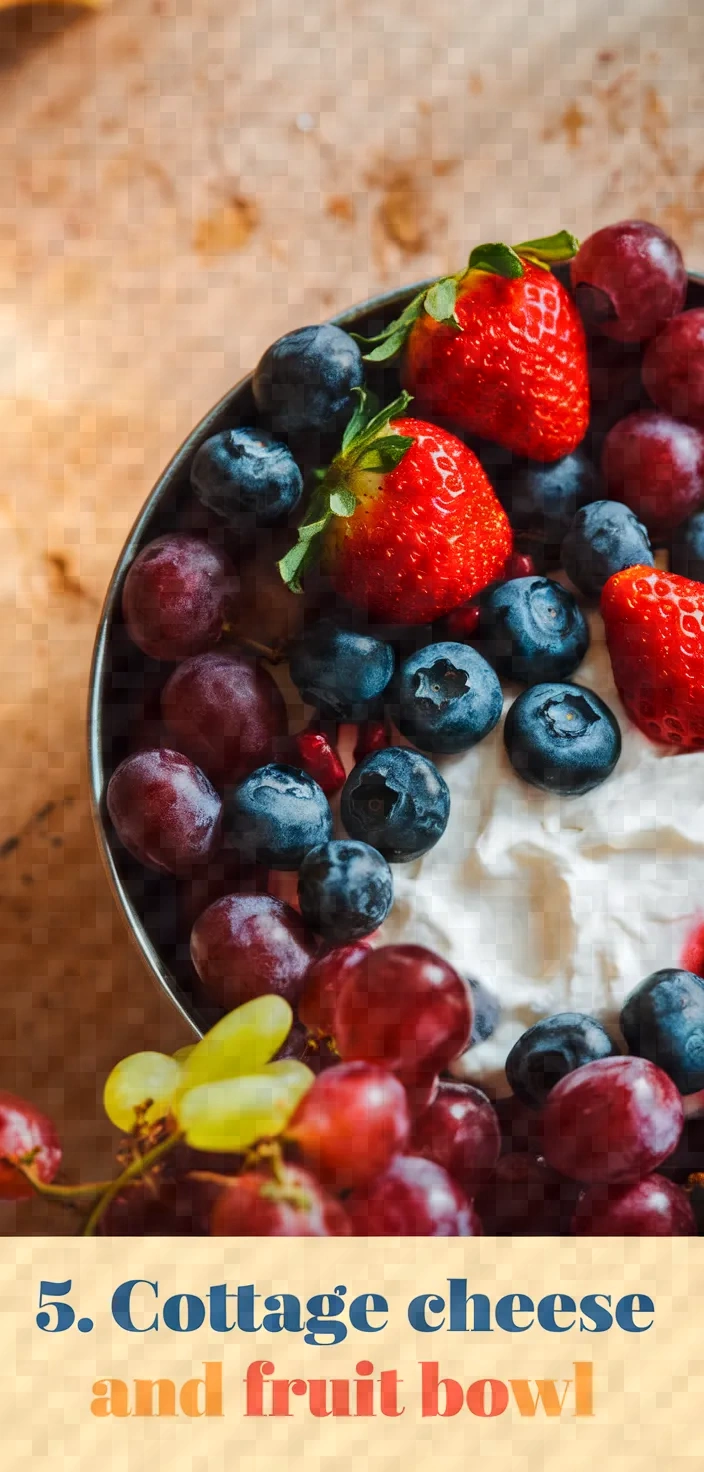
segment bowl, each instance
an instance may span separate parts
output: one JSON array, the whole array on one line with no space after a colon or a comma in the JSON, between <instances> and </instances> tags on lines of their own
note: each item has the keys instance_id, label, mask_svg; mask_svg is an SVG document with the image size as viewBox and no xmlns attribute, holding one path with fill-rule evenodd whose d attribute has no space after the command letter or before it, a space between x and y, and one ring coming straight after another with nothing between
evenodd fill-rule
<instances>
[{"instance_id":1,"label":"bowl","mask_svg":"<svg viewBox=\"0 0 704 1472\"><path fill-rule=\"evenodd\" d=\"M116 902L153 978L197 1036L202 1036L220 1014L209 1007L199 992L179 914L179 889L169 878L146 871L125 852L111 828L105 805L106 784L117 763L126 755L128 731L136 710L143 705L145 691L163 681L166 667L144 657L127 637L121 614L122 585L128 569L141 547L183 518L192 499L189 484L189 467L197 450L207 438L225 428L257 423L250 374L235 385L192 431L162 473L130 531L111 578L100 617L89 680L88 723L89 773L92 809L100 850ZM371 337L382 330L428 282L416 284L372 299L329 320L341 327ZM394 364L374 366L366 378L385 403L389 401L399 389ZM686 307L704 306L704 276L690 274ZM309 467L325 463L335 447L322 441L308 445ZM605 347L605 354L620 352L618 348Z\"/></svg>"}]
</instances>

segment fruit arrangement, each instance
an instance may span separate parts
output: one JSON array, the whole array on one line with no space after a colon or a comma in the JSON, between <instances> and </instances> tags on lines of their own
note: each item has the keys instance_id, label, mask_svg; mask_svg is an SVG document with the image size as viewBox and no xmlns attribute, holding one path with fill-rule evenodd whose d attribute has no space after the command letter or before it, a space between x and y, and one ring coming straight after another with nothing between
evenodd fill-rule
<instances>
[{"instance_id":1,"label":"fruit arrangement","mask_svg":"<svg viewBox=\"0 0 704 1472\"><path fill-rule=\"evenodd\" d=\"M105 1086L105 1110L122 1135L114 1181L58 1186L60 1148L51 1124L20 1100L0 1095L0 1191L12 1198L34 1191L88 1207L85 1231L241 1235L686 1235L698 1231L704 1150L704 985L697 958L631 983L619 1018L576 1009L537 1017L506 1050L507 1098L457 1079L457 1064L494 1034L503 998L424 944L385 941L397 873L418 874L455 819L448 774L493 738L505 783L548 796L559 815L616 773L630 729L672 756L704 751L704 309L687 308L687 277L678 246L656 226L634 220L600 230L580 246L567 232L515 246L477 246L464 270L417 293L399 317L365 340L329 324L289 333L265 353L253 376L252 419L204 438L191 460L189 491L170 527L138 550L122 586L122 647L142 657L138 710L131 704L103 797L114 840L158 949L164 935L183 987L212 1024L200 1042L172 1057L140 1052L116 1065ZM600 615L621 712L578 677Z\"/></svg>"}]
</instances>

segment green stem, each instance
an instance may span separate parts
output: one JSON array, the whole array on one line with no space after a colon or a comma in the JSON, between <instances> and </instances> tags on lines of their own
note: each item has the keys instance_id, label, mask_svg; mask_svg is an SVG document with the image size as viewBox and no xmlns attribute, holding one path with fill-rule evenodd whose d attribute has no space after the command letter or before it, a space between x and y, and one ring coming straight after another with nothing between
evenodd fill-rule
<instances>
[{"instance_id":1,"label":"green stem","mask_svg":"<svg viewBox=\"0 0 704 1472\"><path fill-rule=\"evenodd\" d=\"M59 1185L41 1181L30 1164L15 1160L10 1157L2 1157L3 1161L21 1173L36 1193L49 1199L71 1203L77 1199L86 1196L98 1196L110 1186L111 1181L97 1182L86 1182L73 1185Z\"/></svg>"},{"instance_id":2,"label":"green stem","mask_svg":"<svg viewBox=\"0 0 704 1472\"><path fill-rule=\"evenodd\" d=\"M94 1236L100 1221L104 1213L123 1187L140 1178L154 1165L160 1161L171 1149L183 1139L182 1132L175 1132L167 1137L145 1154L134 1161L114 1180L108 1184L107 1188L96 1203L85 1225L82 1236Z\"/></svg>"}]
</instances>

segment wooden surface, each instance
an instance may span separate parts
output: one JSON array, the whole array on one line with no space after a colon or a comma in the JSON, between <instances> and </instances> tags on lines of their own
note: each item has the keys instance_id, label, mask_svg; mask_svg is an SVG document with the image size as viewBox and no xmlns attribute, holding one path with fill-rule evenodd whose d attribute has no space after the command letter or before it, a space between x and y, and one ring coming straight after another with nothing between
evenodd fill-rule
<instances>
[{"instance_id":1,"label":"wooden surface","mask_svg":"<svg viewBox=\"0 0 704 1472\"><path fill-rule=\"evenodd\" d=\"M102 1079L119 1055L144 1047L173 1049L186 1040L184 1027L157 994L124 933L96 855L85 780L84 710L92 637L104 589L122 540L159 470L194 422L281 332L327 315L381 288L457 268L473 244L485 239L521 240L566 227L583 236L602 223L628 215L652 218L677 234L692 268L704 268L704 14L697 3L633 0L616 16L607 0L528 7L515 0L415 0L260 1L256 7L241 0L117 0L98 16L45 7L0 15L0 598L1 604L0 769L0 1083L53 1112L66 1138L67 1164L87 1175L108 1168L113 1136L99 1109ZM39 1207L0 1208L0 1230L74 1230L70 1220Z\"/></svg>"}]
</instances>

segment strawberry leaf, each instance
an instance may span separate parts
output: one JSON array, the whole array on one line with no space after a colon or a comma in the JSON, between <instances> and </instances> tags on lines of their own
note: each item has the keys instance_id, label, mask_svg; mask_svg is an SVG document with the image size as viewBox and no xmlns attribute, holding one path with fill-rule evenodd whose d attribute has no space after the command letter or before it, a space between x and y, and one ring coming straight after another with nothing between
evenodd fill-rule
<instances>
[{"instance_id":1,"label":"strawberry leaf","mask_svg":"<svg viewBox=\"0 0 704 1472\"><path fill-rule=\"evenodd\" d=\"M277 564L281 576L284 582L294 594L303 594L303 588L301 579L306 567L314 561L316 549L311 541L300 539Z\"/></svg>"},{"instance_id":2,"label":"strawberry leaf","mask_svg":"<svg viewBox=\"0 0 704 1472\"><path fill-rule=\"evenodd\" d=\"M548 266L554 264L571 260L579 249L579 241L570 232L563 230L550 237L541 238L521 243L515 247L516 253L538 264Z\"/></svg>"},{"instance_id":3,"label":"strawberry leaf","mask_svg":"<svg viewBox=\"0 0 704 1472\"><path fill-rule=\"evenodd\" d=\"M407 338L408 329L403 327L392 334L377 346L363 356L365 362L377 362L388 361L397 355L403 347Z\"/></svg>"},{"instance_id":4,"label":"strawberry leaf","mask_svg":"<svg viewBox=\"0 0 704 1472\"><path fill-rule=\"evenodd\" d=\"M455 308L457 292L457 283L455 277L447 277L436 282L427 293L424 299L424 309L433 319L441 323L450 323L459 326L455 313Z\"/></svg>"},{"instance_id":5,"label":"strawberry leaf","mask_svg":"<svg viewBox=\"0 0 704 1472\"><path fill-rule=\"evenodd\" d=\"M371 446L363 452L356 462L357 469L385 472L392 470L399 464L406 452L414 442L413 437L392 434L375 440Z\"/></svg>"},{"instance_id":6,"label":"strawberry leaf","mask_svg":"<svg viewBox=\"0 0 704 1472\"><path fill-rule=\"evenodd\" d=\"M376 435L387 428L390 421L403 415L411 400L411 396L405 390L388 406L378 411L367 423L362 434L357 437L357 448L360 449ZM347 448L354 448L351 441Z\"/></svg>"},{"instance_id":7,"label":"strawberry leaf","mask_svg":"<svg viewBox=\"0 0 704 1472\"><path fill-rule=\"evenodd\" d=\"M335 490L331 492L329 502L330 510L333 515L348 518L353 515L357 504L356 499L352 492L343 486L339 486Z\"/></svg>"},{"instance_id":8,"label":"strawberry leaf","mask_svg":"<svg viewBox=\"0 0 704 1472\"><path fill-rule=\"evenodd\" d=\"M379 411L379 402L377 396L365 388L357 386L353 391L358 397L356 407L345 429L341 447L343 454L349 446L362 432ZM328 472L323 472L323 476Z\"/></svg>"},{"instance_id":9,"label":"strawberry leaf","mask_svg":"<svg viewBox=\"0 0 704 1472\"><path fill-rule=\"evenodd\" d=\"M524 275L524 268L519 256L513 248L501 243L493 243L478 246L471 253L468 264L468 270L479 269L499 275L507 279L518 279Z\"/></svg>"},{"instance_id":10,"label":"strawberry leaf","mask_svg":"<svg viewBox=\"0 0 704 1472\"><path fill-rule=\"evenodd\" d=\"M365 361L384 361L394 356L403 345L412 325L422 312L426 290L424 289L413 298L398 318L394 319L379 335L367 337L352 332L351 336L363 346L374 350L364 354Z\"/></svg>"}]
</instances>

